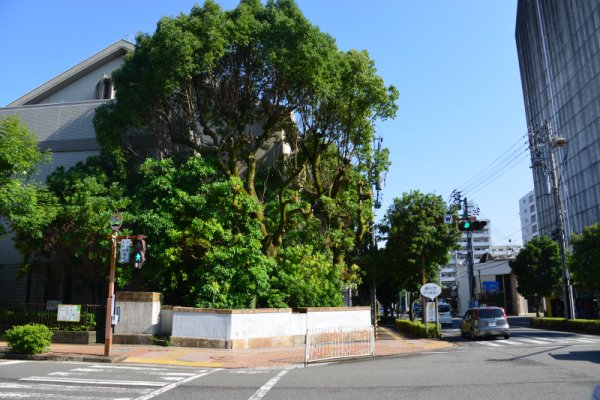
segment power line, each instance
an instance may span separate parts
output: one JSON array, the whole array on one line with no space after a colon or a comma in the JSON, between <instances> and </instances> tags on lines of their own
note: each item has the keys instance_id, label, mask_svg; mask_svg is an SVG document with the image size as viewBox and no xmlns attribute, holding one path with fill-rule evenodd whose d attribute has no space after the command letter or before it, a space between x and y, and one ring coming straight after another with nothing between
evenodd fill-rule
<instances>
[{"instance_id":1,"label":"power line","mask_svg":"<svg viewBox=\"0 0 600 400\"><path fill-rule=\"evenodd\" d=\"M498 170L502 169L505 164L514 158L514 153L520 153L523 148L528 148L528 141L523 142L523 139L527 139L527 135L524 135L508 149L499 156L480 172L466 182L459 186L457 190L462 192L467 190L470 187L477 187L479 183L491 175L494 175Z\"/></svg>"},{"instance_id":2,"label":"power line","mask_svg":"<svg viewBox=\"0 0 600 400\"><path fill-rule=\"evenodd\" d=\"M511 169L517 165L518 165L523 161L529 158L528 149L524 149L523 152L511 160L504 166L503 165L503 170L499 170L495 172L495 176L491 175L487 180L485 184L479 185L475 190L468 192L471 196L476 193L477 193L487 186L492 183L505 174Z\"/></svg>"}]
</instances>

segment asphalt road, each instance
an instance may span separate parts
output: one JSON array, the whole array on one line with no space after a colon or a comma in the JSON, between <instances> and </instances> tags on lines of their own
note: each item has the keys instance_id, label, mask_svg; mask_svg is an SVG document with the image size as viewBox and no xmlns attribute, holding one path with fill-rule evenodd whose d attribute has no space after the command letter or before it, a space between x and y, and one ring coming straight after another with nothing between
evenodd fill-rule
<instances>
[{"instance_id":1,"label":"asphalt road","mask_svg":"<svg viewBox=\"0 0 600 400\"><path fill-rule=\"evenodd\" d=\"M370 399L542 399L589 399L594 386L600 383L600 336L596 336L538 330L514 326L510 340L482 340L472 341L460 338L455 328L444 329L444 337L455 345L451 350L394 357L318 365L307 368L234 370L171 367L167 366L17 361L0 361L0 399L46 398L53 399L139 399L209 399L226 400L295 399L359 400Z\"/></svg>"}]
</instances>

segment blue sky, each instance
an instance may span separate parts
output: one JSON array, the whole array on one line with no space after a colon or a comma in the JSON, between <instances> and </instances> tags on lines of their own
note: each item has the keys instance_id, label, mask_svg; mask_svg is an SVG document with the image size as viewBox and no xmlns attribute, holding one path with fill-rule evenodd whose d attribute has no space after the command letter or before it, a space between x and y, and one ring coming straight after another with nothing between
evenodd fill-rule
<instances>
[{"instance_id":1,"label":"blue sky","mask_svg":"<svg viewBox=\"0 0 600 400\"><path fill-rule=\"evenodd\" d=\"M527 131L515 41L516 0L343 0L296 0L299 6L310 21L335 38L340 49L368 50L386 84L394 84L400 91L399 110L395 119L376 125L384 146L390 148L392 165L385 182L383 207L376 214L379 220L394 198L412 190L437 194L447 200L454 189L464 189L464 194L480 208L482 217L491 219L493 244L522 244L518 201L534 187L525 145ZM73 0L0 0L0 55L0 106L4 106L118 40L133 37L139 32L152 33L160 17L188 13L195 1L128 0L124 1L107 0L100 2ZM234 8L239 1L219 0L224 9Z\"/></svg>"}]
</instances>

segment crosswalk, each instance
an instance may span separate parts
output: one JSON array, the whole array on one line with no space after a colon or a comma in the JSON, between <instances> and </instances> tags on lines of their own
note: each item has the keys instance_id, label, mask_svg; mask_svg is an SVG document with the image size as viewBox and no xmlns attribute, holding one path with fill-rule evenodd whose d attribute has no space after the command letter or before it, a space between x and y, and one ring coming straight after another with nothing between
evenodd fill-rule
<instances>
[{"instance_id":1,"label":"crosswalk","mask_svg":"<svg viewBox=\"0 0 600 400\"><path fill-rule=\"evenodd\" d=\"M0 399L25 399L29 398L44 399L53 399L104 400L110 399L127 400L149 400L182 384L202 377L219 370L218 369L206 370L175 370L171 368L108 365L75 365L64 371L49 372L45 374L28 376L14 381L0 382ZM12 364L23 363L28 361L0 361L0 368L7 367Z\"/></svg>"},{"instance_id":2,"label":"crosswalk","mask_svg":"<svg viewBox=\"0 0 600 400\"><path fill-rule=\"evenodd\" d=\"M532 336L534 337L526 336L513 336L509 339L493 340L482 340L473 342L479 345L491 347L522 346L542 346L546 345L550 346L559 345L575 345L596 344L600 344L600 337L596 336L590 336L580 335L582 336L570 337L546 337Z\"/></svg>"}]
</instances>

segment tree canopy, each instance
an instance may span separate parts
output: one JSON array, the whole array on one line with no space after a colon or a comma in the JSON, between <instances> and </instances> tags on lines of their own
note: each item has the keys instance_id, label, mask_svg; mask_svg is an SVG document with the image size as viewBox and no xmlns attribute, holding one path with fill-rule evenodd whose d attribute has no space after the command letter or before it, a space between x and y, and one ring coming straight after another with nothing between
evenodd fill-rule
<instances>
[{"instance_id":1,"label":"tree canopy","mask_svg":"<svg viewBox=\"0 0 600 400\"><path fill-rule=\"evenodd\" d=\"M140 271L119 264L116 283L121 287L131 284L162 292L171 304L224 308L342 305L341 288L360 281L359 265L368 245L373 202L372 186L389 169L388 149L374 148L376 121L394 117L398 92L393 86L386 87L366 51L339 51L333 39L308 22L292 0L271 1L244 0L232 11L223 11L213 0L192 8L190 14L159 20L155 33L138 35L136 48L113 75L117 99L98 108L94 123L103 154L66 170L61 168L48 177L46 194L53 212L41 221L36 231L24 230L39 218L27 212L16 238L22 251L60 261L70 275L78 276L98 299L105 291L109 250L107 221L114 210L124 214L126 233L146 234L148 259ZM16 170L27 169L30 165L14 163Z\"/></svg>"},{"instance_id":2,"label":"tree canopy","mask_svg":"<svg viewBox=\"0 0 600 400\"><path fill-rule=\"evenodd\" d=\"M232 11L223 11L213 0L192 8L190 14L160 19L154 34L139 34L135 50L113 75L117 101L98 108L94 122L104 155L111 158L139 208L132 210L137 229L145 229L157 242L151 252L159 263L149 279L194 304L235 307L253 304L334 305L342 301L338 293L348 279L357 279L356 261L368 242L368 228L372 219L372 185L389 169L388 149L374 148L376 122L396 116L398 92L394 87L385 85L366 51L339 51L333 38L309 23L293 0L244 0ZM183 175L200 173L185 169L192 166L206 172L193 186ZM305 288L284 289L291 281L300 279Z\"/></svg>"},{"instance_id":3,"label":"tree canopy","mask_svg":"<svg viewBox=\"0 0 600 400\"><path fill-rule=\"evenodd\" d=\"M516 277L518 282L516 291L526 298L530 299L534 299L535 303L536 312L539 317L542 299L547 296L551 295L556 287L560 285L562 274L562 266L559 251L558 244L547 237L536 237L529 241L521 250L514 260L509 261L509 265Z\"/></svg>"},{"instance_id":4,"label":"tree canopy","mask_svg":"<svg viewBox=\"0 0 600 400\"><path fill-rule=\"evenodd\" d=\"M40 152L35 135L24 125L17 116L10 116L0 120L0 217L4 217L7 225L0 223L0 234L6 233L11 230L26 232L32 236L37 237L41 236L41 228L52 217L55 210L52 205L52 200L46 191L31 178L37 171L39 164L49 160L49 154Z\"/></svg>"},{"instance_id":5,"label":"tree canopy","mask_svg":"<svg viewBox=\"0 0 600 400\"><path fill-rule=\"evenodd\" d=\"M454 224L444 224L444 217L449 211L444 201L440 196L432 194L424 194L418 191L412 191L404 194L401 198L395 198L393 203L387 211L380 229L387 240L385 247L385 253L389 276L398 287L413 293L418 292L424 278L428 282L437 282L440 268L448 262L450 251L456 247L461 234Z\"/></svg>"},{"instance_id":6,"label":"tree canopy","mask_svg":"<svg viewBox=\"0 0 600 400\"><path fill-rule=\"evenodd\" d=\"M595 224L590 226L585 227L583 232L579 235L575 234L571 236L571 241L573 248L573 252L569 260L569 270L573 275L576 283L593 290L597 293L600 293L600 224Z\"/></svg>"}]
</instances>

